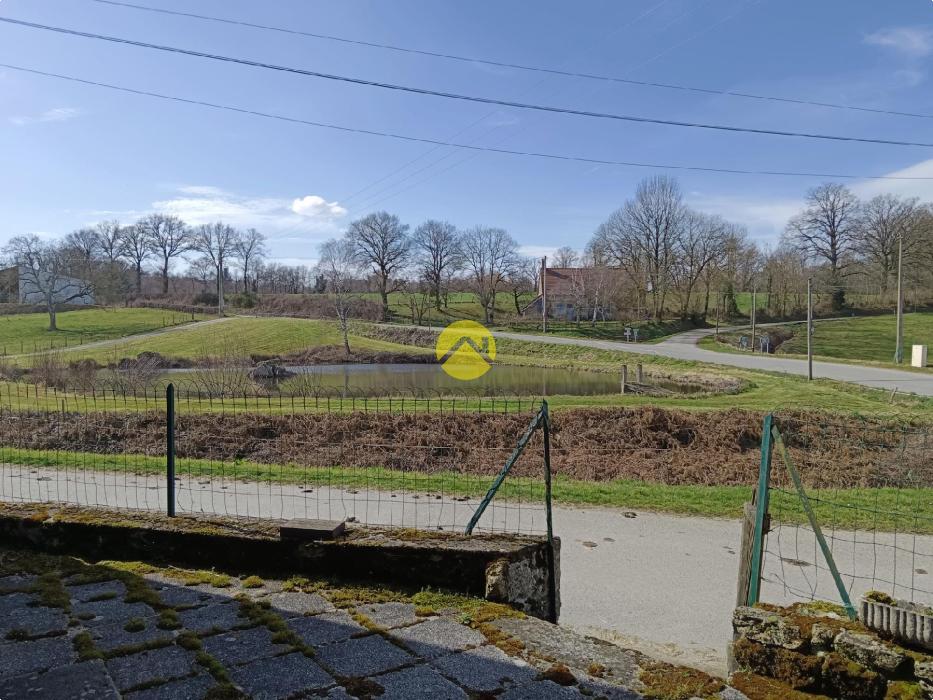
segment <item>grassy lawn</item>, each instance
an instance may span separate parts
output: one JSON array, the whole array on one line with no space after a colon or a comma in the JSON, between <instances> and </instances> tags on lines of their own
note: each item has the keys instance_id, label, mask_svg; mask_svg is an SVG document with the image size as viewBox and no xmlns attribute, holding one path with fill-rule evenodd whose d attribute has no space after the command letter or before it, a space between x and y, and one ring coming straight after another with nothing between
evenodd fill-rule
<instances>
[{"instance_id":1,"label":"grassy lawn","mask_svg":"<svg viewBox=\"0 0 933 700\"><path fill-rule=\"evenodd\" d=\"M157 352L167 357L191 359L199 357L212 356L247 357L252 354L272 355L289 353L317 346L342 344L339 330L335 322L287 318L235 317L217 324L184 328L156 336L137 340L129 339L112 347L68 350L64 356L69 360L89 358L105 364L116 358L133 357L144 351ZM398 351L419 351L403 345L356 336L350 336L351 349Z\"/></svg>"},{"instance_id":2,"label":"grassy lawn","mask_svg":"<svg viewBox=\"0 0 933 700\"><path fill-rule=\"evenodd\" d=\"M191 314L146 308L94 308L60 312L57 316L58 331L48 331L49 317L44 313L5 315L0 316L0 354L10 354L27 353L50 348L63 348L91 342L134 335L190 322L192 318ZM194 316L199 320L204 317Z\"/></svg>"},{"instance_id":3,"label":"grassy lawn","mask_svg":"<svg viewBox=\"0 0 933 700\"><path fill-rule=\"evenodd\" d=\"M475 498L483 497L493 478L452 472L433 473L407 472L376 467L364 468L324 467L270 464L246 461L228 462L178 458L175 473L181 478L221 477L240 481L360 489L372 489L388 492L411 492ZM559 475L553 481L553 497L556 504L626 508L707 517L741 518L743 504L751 497L751 486L676 486L627 480L592 482L569 479ZM812 490L807 492L815 505L818 519L828 527L923 533L933 534L933 520L916 515L927 511L933 499L933 489L880 489ZM36 468L141 474L164 474L165 457L141 455L106 455L82 452L46 451L0 448L0 457L4 463ZM541 479L511 476L503 484L496 499L525 502L530 509L543 506L543 483ZM783 523L804 524L806 517L795 496L774 490L771 495L771 512Z\"/></svg>"},{"instance_id":4,"label":"grassy lawn","mask_svg":"<svg viewBox=\"0 0 933 700\"><path fill-rule=\"evenodd\" d=\"M813 340L814 355L826 359L893 364L893 356L896 343L896 321L894 315L884 316L859 317L835 321L816 321ZM909 367L911 345L918 344L933 346L933 313L920 312L904 314L904 332L905 360ZM805 323L779 327L794 333L794 337L784 342L776 354L791 356L806 356L806 342ZM721 351L739 351L736 347L718 342L711 336L701 342L701 347ZM748 330L724 335L728 339L736 343L739 336L749 334Z\"/></svg>"}]
</instances>

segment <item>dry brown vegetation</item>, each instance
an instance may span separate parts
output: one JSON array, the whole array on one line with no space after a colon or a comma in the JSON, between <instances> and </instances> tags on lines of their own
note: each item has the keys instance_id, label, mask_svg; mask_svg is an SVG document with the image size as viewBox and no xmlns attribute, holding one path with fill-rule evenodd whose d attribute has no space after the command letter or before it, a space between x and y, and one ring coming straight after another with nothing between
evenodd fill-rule
<instances>
[{"instance_id":1,"label":"dry brown vegetation","mask_svg":"<svg viewBox=\"0 0 933 700\"><path fill-rule=\"evenodd\" d=\"M233 415L179 413L176 443L179 457L317 466L377 467L425 473L450 472L491 475L499 470L527 425L529 416L484 413L448 415L420 413L314 413L290 415L243 414ZM554 471L559 475L596 482L629 479L674 485L747 485L757 478L762 417L758 412L736 410L702 413L643 407L565 410L553 416L552 449ZM933 452L914 437L905 438L897 426L865 421L846 424L824 424L822 414L797 412L780 418L788 444L807 485L818 487L859 487L900 485L909 462L912 487L933 485ZM164 417L160 412L131 414L101 413L65 415L58 413L7 414L0 416L0 444L29 449L61 449L109 454L131 453L162 454L164 449ZM539 431L513 473L517 475L540 475L541 435Z\"/></svg>"}]
</instances>

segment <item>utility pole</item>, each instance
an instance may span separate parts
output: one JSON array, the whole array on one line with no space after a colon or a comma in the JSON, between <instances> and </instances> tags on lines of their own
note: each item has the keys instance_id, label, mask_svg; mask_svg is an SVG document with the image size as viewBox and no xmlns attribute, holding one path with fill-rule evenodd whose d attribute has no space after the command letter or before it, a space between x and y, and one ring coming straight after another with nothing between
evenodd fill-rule
<instances>
[{"instance_id":1,"label":"utility pole","mask_svg":"<svg viewBox=\"0 0 933 700\"><path fill-rule=\"evenodd\" d=\"M547 300L546 275L547 267L546 265L547 259L546 255L542 258L541 279L542 318L542 332L547 333Z\"/></svg>"},{"instance_id":2,"label":"utility pole","mask_svg":"<svg viewBox=\"0 0 933 700\"><path fill-rule=\"evenodd\" d=\"M808 368L808 381L812 381L813 377L813 350L812 346L813 328L812 286L812 278L808 278L807 283L807 346Z\"/></svg>"},{"instance_id":3,"label":"utility pole","mask_svg":"<svg viewBox=\"0 0 933 700\"><path fill-rule=\"evenodd\" d=\"M757 308L756 303L756 290L754 287L752 292L751 315L751 351L755 353L756 327L756 312Z\"/></svg>"},{"instance_id":4,"label":"utility pole","mask_svg":"<svg viewBox=\"0 0 933 700\"><path fill-rule=\"evenodd\" d=\"M715 336L718 341L719 335L720 321L721 311L721 307L723 295L721 288L718 293L717 299L716 316L716 325Z\"/></svg>"},{"instance_id":5,"label":"utility pole","mask_svg":"<svg viewBox=\"0 0 933 700\"><path fill-rule=\"evenodd\" d=\"M898 238L898 256L897 279L897 299L896 322L896 347L894 360L897 365L903 362L903 298L903 272L902 268L903 256L903 230L901 229Z\"/></svg>"}]
</instances>

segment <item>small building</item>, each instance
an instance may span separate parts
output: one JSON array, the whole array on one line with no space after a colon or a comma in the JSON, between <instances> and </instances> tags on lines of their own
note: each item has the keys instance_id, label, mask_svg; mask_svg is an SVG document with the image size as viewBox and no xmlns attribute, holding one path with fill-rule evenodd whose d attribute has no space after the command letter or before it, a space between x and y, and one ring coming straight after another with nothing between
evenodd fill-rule
<instances>
[{"instance_id":1,"label":"small building","mask_svg":"<svg viewBox=\"0 0 933 700\"><path fill-rule=\"evenodd\" d=\"M53 280L50 274L39 272L39 280L28 268L16 266L0 270L0 302L5 303L34 304L46 304L45 289L54 282L53 299L55 303L83 306L95 305L95 298L88 282L79 278L59 276Z\"/></svg>"},{"instance_id":2,"label":"small building","mask_svg":"<svg viewBox=\"0 0 933 700\"><path fill-rule=\"evenodd\" d=\"M546 301L548 318L566 321L591 320L611 320L613 312L612 300L621 280L621 272L617 269L597 267L542 267L542 271L538 278L535 298L523 309L523 316L542 316L542 306Z\"/></svg>"}]
</instances>

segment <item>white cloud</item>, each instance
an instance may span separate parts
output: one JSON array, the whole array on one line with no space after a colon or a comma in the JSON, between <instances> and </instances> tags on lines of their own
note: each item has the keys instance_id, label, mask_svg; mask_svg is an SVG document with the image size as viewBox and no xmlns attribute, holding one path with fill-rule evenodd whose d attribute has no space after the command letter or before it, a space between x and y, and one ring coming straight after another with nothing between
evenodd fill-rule
<instances>
[{"instance_id":1,"label":"white cloud","mask_svg":"<svg viewBox=\"0 0 933 700\"><path fill-rule=\"evenodd\" d=\"M869 44L889 48L911 57L923 57L933 53L933 29L926 27L895 27L880 30L865 36L865 42Z\"/></svg>"},{"instance_id":2,"label":"white cloud","mask_svg":"<svg viewBox=\"0 0 933 700\"><path fill-rule=\"evenodd\" d=\"M322 197L315 195L308 195L303 197L295 199L291 205L291 211L299 215L309 217L318 217L334 219L344 216L348 211L336 202L328 202Z\"/></svg>"},{"instance_id":3,"label":"white cloud","mask_svg":"<svg viewBox=\"0 0 933 700\"><path fill-rule=\"evenodd\" d=\"M15 116L9 118L10 123L16 126L23 126L35 123L42 123L63 122L75 118L81 114L81 109L60 107L48 110L37 115L25 116Z\"/></svg>"},{"instance_id":4,"label":"white cloud","mask_svg":"<svg viewBox=\"0 0 933 700\"><path fill-rule=\"evenodd\" d=\"M868 199L878 194L889 193L900 195L906 197L917 197L924 201L933 201L933 179L926 180L869 180L853 185L851 189L861 198ZM890 177L921 178L933 178L933 159L928 159L902 169L885 174Z\"/></svg>"},{"instance_id":5,"label":"white cloud","mask_svg":"<svg viewBox=\"0 0 933 700\"><path fill-rule=\"evenodd\" d=\"M688 197L690 204L702 211L713 214L717 214L729 221L746 226L753 239L775 243L791 217L800 211L803 205L803 199L754 196L706 195L700 192L691 192Z\"/></svg>"}]
</instances>

